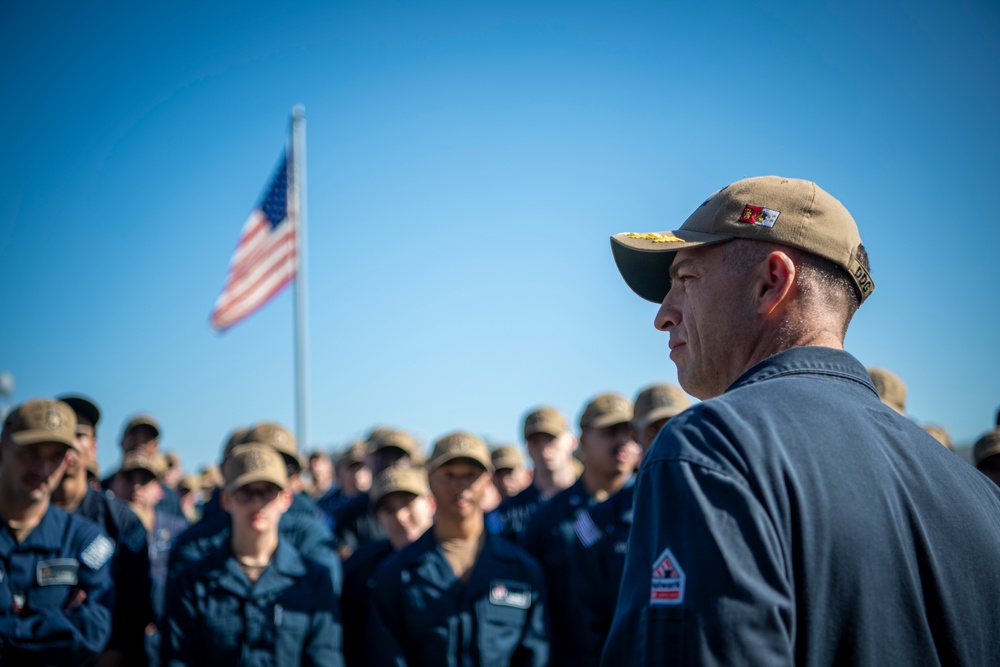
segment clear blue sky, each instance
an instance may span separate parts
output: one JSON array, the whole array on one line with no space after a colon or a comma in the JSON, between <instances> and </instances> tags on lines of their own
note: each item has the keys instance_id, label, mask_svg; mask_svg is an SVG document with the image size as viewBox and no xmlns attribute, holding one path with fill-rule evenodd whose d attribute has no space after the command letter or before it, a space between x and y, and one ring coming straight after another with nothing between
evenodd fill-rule
<instances>
[{"instance_id":1,"label":"clear blue sky","mask_svg":"<svg viewBox=\"0 0 1000 667\"><path fill-rule=\"evenodd\" d=\"M674 229L710 192L741 177L770 174L813 179L844 202L858 220L878 285L849 332L847 347L867 365L885 365L901 375L910 387L908 411L917 421L941 423L966 445L991 426L1000 398L996 192L1000 181L1000 12L995 2L838 2L578 3L537 1L504 3L230 2L6 3L0 11L0 69L3 84L0 222L0 367L15 375L17 401L70 391L91 394L104 409L99 457L103 471L116 464L121 423L134 411L151 411L163 424L162 447L179 451L189 468L216 459L229 428L266 418L294 425L291 291L221 337L206 322L242 225L282 151L290 109L301 102L307 116L310 235L311 444L338 446L379 423L408 428L426 443L455 428L470 429L492 439L517 441L523 411L542 402L557 405L575 421L588 397L610 389L631 395L650 382L676 380L665 337L651 327L655 308L632 294L617 275L608 244L611 233Z\"/></svg>"}]
</instances>

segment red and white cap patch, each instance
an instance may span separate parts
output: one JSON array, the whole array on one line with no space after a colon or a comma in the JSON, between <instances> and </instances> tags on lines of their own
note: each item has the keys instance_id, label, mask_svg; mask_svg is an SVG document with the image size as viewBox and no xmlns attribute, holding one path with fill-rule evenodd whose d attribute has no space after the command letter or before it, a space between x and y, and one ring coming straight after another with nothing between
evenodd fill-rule
<instances>
[{"instance_id":1,"label":"red and white cap patch","mask_svg":"<svg viewBox=\"0 0 1000 667\"><path fill-rule=\"evenodd\" d=\"M759 206L746 205L743 210L739 219L740 222L763 226L769 228L773 227L781 212Z\"/></svg>"},{"instance_id":2,"label":"red and white cap patch","mask_svg":"<svg viewBox=\"0 0 1000 667\"><path fill-rule=\"evenodd\" d=\"M651 578L650 605L678 605L683 603L684 597L685 575L668 547L662 552L653 565Z\"/></svg>"}]
</instances>

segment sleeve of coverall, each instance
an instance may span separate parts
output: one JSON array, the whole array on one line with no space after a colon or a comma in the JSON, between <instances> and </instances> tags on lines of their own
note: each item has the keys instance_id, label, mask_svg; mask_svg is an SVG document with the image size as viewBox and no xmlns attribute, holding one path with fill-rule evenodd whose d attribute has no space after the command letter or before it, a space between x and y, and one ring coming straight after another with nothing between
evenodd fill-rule
<instances>
[{"instance_id":1,"label":"sleeve of coverall","mask_svg":"<svg viewBox=\"0 0 1000 667\"><path fill-rule=\"evenodd\" d=\"M296 524L297 538L292 542L299 553L326 566L329 570L337 599L341 596L343 579L341 561L336 550L336 544L331 533L321 522L311 517L307 520L301 520Z\"/></svg>"},{"instance_id":2,"label":"sleeve of coverall","mask_svg":"<svg viewBox=\"0 0 1000 667\"><path fill-rule=\"evenodd\" d=\"M343 633L338 611L340 602L328 572L324 568L322 577L316 584L314 594L316 602L302 663L303 667L343 667L344 661L342 650Z\"/></svg>"},{"instance_id":3,"label":"sleeve of coverall","mask_svg":"<svg viewBox=\"0 0 1000 667\"><path fill-rule=\"evenodd\" d=\"M618 610L601 664L713 665L793 663L792 626L793 593L786 574L785 559L776 529L744 478L707 457L648 460L641 470L634 507L634 518ZM700 438L703 434L689 426L679 433L672 431L670 437ZM701 442L702 451L709 451L716 443Z\"/></svg>"},{"instance_id":4,"label":"sleeve of coverall","mask_svg":"<svg viewBox=\"0 0 1000 667\"><path fill-rule=\"evenodd\" d=\"M407 660L398 638L403 630L400 605L398 601L398 572L381 567L370 582L370 598L369 615L366 630L367 664L373 667L407 667Z\"/></svg>"},{"instance_id":5,"label":"sleeve of coverall","mask_svg":"<svg viewBox=\"0 0 1000 667\"><path fill-rule=\"evenodd\" d=\"M549 663L550 642L549 637L548 612L544 590L544 580L540 568L533 582L532 604L529 610L528 618L520 645L515 651L511 660L511 667L546 667Z\"/></svg>"},{"instance_id":6,"label":"sleeve of coverall","mask_svg":"<svg viewBox=\"0 0 1000 667\"><path fill-rule=\"evenodd\" d=\"M160 642L161 665L165 667L185 667L201 664L199 648L202 641L194 582L190 570L184 570L175 577L172 584L166 591L164 610L164 618L166 622L160 624L161 637Z\"/></svg>"},{"instance_id":7,"label":"sleeve of coverall","mask_svg":"<svg viewBox=\"0 0 1000 667\"><path fill-rule=\"evenodd\" d=\"M27 609L20 615L9 615L0 619L0 634L5 656L18 656L39 664L85 664L105 648L111 633L111 619L114 597L109 553L108 558L95 570L87 566L84 558L80 563L78 589L87 593L84 601L74 609L57 608ZM97 540L111 541L94 527L92 535ZM19 659L11 659L11 664L17 663Z\"/></svg>"}]
</instances>

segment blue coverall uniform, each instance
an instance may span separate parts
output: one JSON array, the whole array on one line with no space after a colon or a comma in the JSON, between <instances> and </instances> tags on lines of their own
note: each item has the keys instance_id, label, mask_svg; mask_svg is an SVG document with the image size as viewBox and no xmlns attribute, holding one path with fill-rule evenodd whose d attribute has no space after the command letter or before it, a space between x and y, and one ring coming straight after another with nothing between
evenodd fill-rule
<instances>
[{"instance_id":1,"label":"blue coverall uniform","mask_svg":"<svg viewBox=\"0 0 1000 667\"><path fill-rule=\"evenodd\" d=\"M162 640L162 664L168 667L242 665L247 667L312 665L318 667L343 667L341 651L342 632L339 620L339 604L328 567L302 556L282 539L271 562L254 584L249 581L234 558L228 541L200 562L193 564L180 573L167 593L164 633Z\"/></svg>"},{"instance_id":2,"label":"blue coverall uniform","mask_svg":"<svg viewBox=\"0 0 1000 667\"><path fill-rule=\"evenodd\" d=\"M751 367L720 396L700 403L670 421L655 440L639 470L632 527L618 607L602 662L607 665L858 665L999 665L1000 584L1000 488L881 400L863 366L845 351L822 347L793 347Z\"/></svg>"},{"instance_id":3,"label":"blue coverall uniform","mask_svg":"<svg viewBox=\"0 0 1000 667\"><path fill-rule=\"evenodd\" d=\"M60 665L75 666L85 664L104 649L110 636L113 599L113 588L110 563L115 549L111 540L92 522L51 505L39 523L19 545L5 523L0 528L0 662L4 665ZM79 591L85 591L86 597L80 605L72 609L66 608Z\"/></svg>"},{"instance_id":4,"label":"blue coverall uniform","mask_svg":"<svg viewBox=\"0 0 1000 667\"><path fill-rule=\"evenodd\" d=\"M140 667L148 663L145 647L145 628L155 620L152 603L152 588L151 569L145 529L138 517L122 502L93 489L89 489L74 514L93 521L115 543L115 552L110 571L114 582L115 598L111 634L106 649L121 652L126 665Z\"/></svg>"},{"instance_id":5,"label":"blue coverall uniform","mask_svg":"<svg viewBox=\"0 0 1000 667\"><path fill-rule=\"evenodd\" d=\"M368 664L377 667L465 667L470 664L485 667L531 666L542 667L548 664L548 638L543 575L537 562L522 550L503 539L489 534L467 581L463 583L457 578L437 543L431 529L415 542L396 552L385 561L374 575L368 633Z\"/></svg>"},{"instance_id":6,"label":"blue coverall uniform","mask_svg":"<svg viewBox=\"0 0 1000 667\"><path fill-rule=\"evenodd\" d=\"M578 514L596 503L579 478L574 485L560 492L538 508L528 523L521 541L526 551L538 560L542 567L547 585L548 601L551 617L551 666L556 667L575 665L577 657L577 615L571 604L571 561L576 540L574 527Z\"/></svg>"},{"instance_id":7,"label":"blue coverall uniform","mask_svg":"<svg viewBox=\"0 0 1000 667\"><path fill-rule=\"evenodd\" d=\"M541 497L541 493L534 485L530 485L519 493L501 502L499 506L485 516L485 524L488 531L493 534L502 536L513 543L520 543L524 531L530 519L541 504L545 502Z\"/></svg>"}]
</instances>

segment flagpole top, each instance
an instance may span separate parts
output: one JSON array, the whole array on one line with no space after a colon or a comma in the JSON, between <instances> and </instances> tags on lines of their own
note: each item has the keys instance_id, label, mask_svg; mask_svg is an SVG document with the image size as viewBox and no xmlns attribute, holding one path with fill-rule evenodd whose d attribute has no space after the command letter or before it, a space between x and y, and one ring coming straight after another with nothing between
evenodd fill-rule
<instances>
[{"instance_id":1,"label":"flagpole top","mask_svg":"<svg viewBox=\"0 0 1000 667\"><path fill-rule=\"evenodd\" d=\"M292 110L292 114L293 118L298 119L304 119L305 114L305 110L303 104L296 104Z\"/></svg>"}]
</instances>

